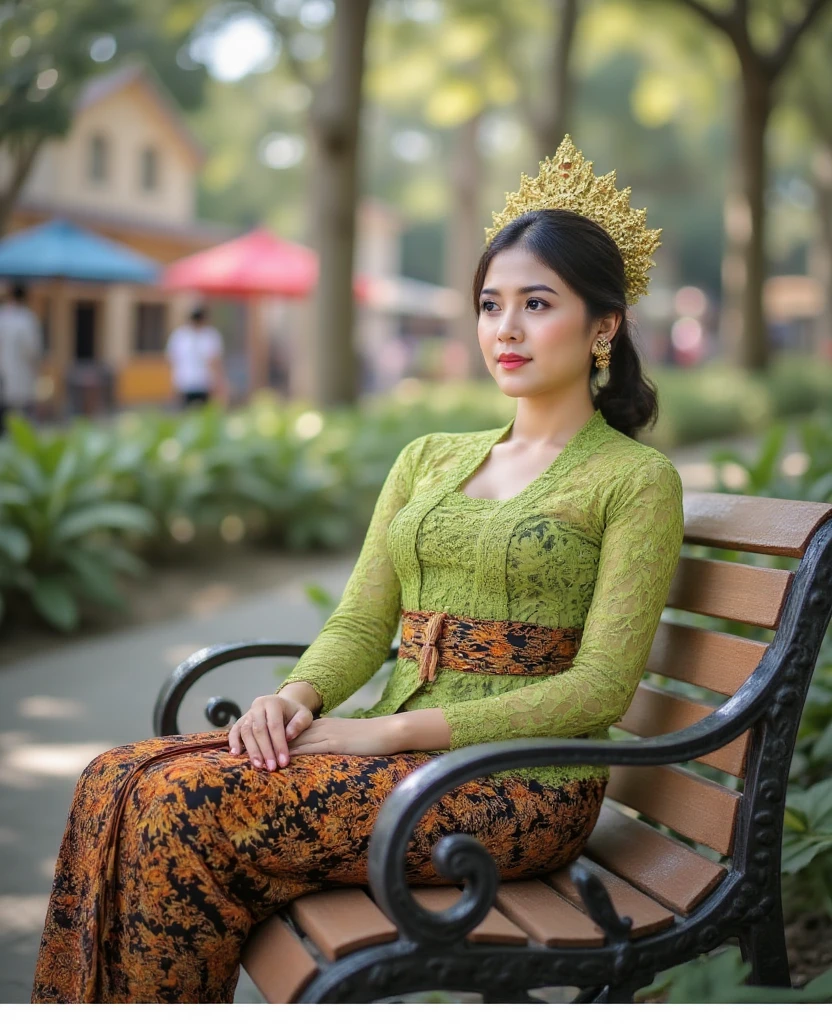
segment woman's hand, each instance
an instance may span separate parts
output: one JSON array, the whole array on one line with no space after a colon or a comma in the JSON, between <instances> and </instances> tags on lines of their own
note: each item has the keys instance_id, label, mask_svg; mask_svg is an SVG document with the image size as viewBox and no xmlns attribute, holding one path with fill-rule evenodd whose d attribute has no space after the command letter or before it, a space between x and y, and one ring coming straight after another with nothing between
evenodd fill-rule
<instances>
[{"instance_id":1,"label":"woman's hand","mask_svg":"<svg viewBox=\"0 0 832 1024\"><path fill-rule=\"evenodd\" d=\"M229 730L229 747L232 754L240 754L243 744L254 767L259 768L266 766L269 771L276 770L278 762L282 767L289 763L288 741L295 739L313 724L313 712L307 705L281 692L255 698L250 709Z\"/></svg>"},{"instance_id":2,"label":"woman's hand","mask_svg":"<svg viewBox=\"0 0 832 1024\"><path fill-rule=\"evenodd\" d=\"M314 721L296 738L289 743L289 751L293 754L327 753L365 755L385 755L403 751L401 730L397 727L402 716L389 715L371 719L349 719L326 716Z\"/></svg>"}]
</instances>

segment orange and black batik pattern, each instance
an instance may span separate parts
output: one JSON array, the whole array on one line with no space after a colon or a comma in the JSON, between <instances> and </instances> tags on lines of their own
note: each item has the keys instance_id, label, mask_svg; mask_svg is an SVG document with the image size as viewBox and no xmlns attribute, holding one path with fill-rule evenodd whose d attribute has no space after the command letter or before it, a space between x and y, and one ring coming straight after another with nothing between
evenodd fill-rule
<instances>
[{"instance_id":1,"label":"orange and black batik pattern","mask_svg":"<svg viewBox=\"0 0 832 1024\"><path fill-rule=\"evenodd\" d=\"M419 675L432 679L436 668L494 674L531 676L557 673L570 667L580 647L583 631L580 627L547 627L528 622L479 619L439 612L402 609L402 634L397 657L418 660L429 668ZM425 655L434 648L434 658L429 662Z\"/></svg>"},{"instance_id":2,"label":"orange and black batik pattern","mask_svg":"<svg viewBox=\"0 0 832 1024\"><path fill-rule=\"evenodd\" d=\"M367 846L379 807L398 782L436 754L416 752L384 756L325 754L294 755L289 766L271 773L253 768L246 755L230 755L225 734L202 733L142 741L109 750L92 761L79 778L62 842L35 974L33 1003L125 1003L233 1002L241 949L252 926L298 896L330 887L367 884ZM430 850L442 836L464 831L477 837L493 855L504 879L526 878L555 869L578 856L597 819L606 783L600 780L576 781L555 788L519 777L482 777L459 786L440 799L421 820L407 851L407 874L412 883L442 884L431 865Z\"/></svg>"}]
</instances>

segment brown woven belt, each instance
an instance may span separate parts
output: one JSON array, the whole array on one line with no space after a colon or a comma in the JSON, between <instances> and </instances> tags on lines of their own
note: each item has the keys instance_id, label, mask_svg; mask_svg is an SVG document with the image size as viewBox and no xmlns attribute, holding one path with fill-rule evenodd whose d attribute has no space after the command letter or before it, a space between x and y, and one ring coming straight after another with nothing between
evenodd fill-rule
<instances>
[{"instance_id":1,"label":"brown woven belt","mask_svg":"<svg viewBox=\"0 0 832 1024\"><path fill-rule=\"evenodd\" d=\"M397 657L419 660L419 682L434 681L438 668L502 675L533 675L557 673L570 666L580 646L583 628L553 628L525 622L479 619L452 615L443 611L407 611L402 609L402 637Z\"/></svg>"}]
</instances>

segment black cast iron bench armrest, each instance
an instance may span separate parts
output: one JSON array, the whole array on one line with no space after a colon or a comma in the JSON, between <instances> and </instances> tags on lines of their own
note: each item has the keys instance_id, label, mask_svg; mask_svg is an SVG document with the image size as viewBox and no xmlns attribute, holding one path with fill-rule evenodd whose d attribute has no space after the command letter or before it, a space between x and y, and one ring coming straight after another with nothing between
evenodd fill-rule
<instances>
[{"instance_id":1,"label":"black cast iron bench armrest","mask_svg":"<svg viewBox=\"0 0 832 1024\"><path fill-rule=\"evenodd\" d=\"M469 835L446 836L434 847L433 858L436 871L455 881L466 881L463 897L453 907L441 912L430 912L415 902L405 881L405 852L415 826L433 803L459 784L496 771L552 765L599 765L654 766L690 761L723 747L764 718L776 734L789 727L798 697L792 679L806 659L807 631L813 633L812 644L815 654L829 618L828 598L814 589L817 568L810 557L810 568L796 574L777 632L753 672L737 692L705 718L687 728L664 735L632 741L596 741L581 739L516 739L473 745L443 754L409 774L382 803L369 845L369 882L374 898L406 936L437 941L440 934L460 939L482 920L495 898L498 876L496 866L482 845ZM617 929L617 918L607 899L592 899L587 887L602 886L577 864L571 870L594 920L593 902ZM808 627L803 609L812 603L825 606L825 623L818 621ZM791 755L791 745L774 737L771 749L787 758ZM819 551L823 537L817 537L812 546Z\"/></svg>"},{"instance_id":2,"label":"black cast iron bench armrest","mask_svg":"<svg viewBox=\"0 0 832 1024\"><path fill-rule=\"evenodd\" d=\"M777 714L776 702L769 696L779 661L777 652L769 649L748 681L735 695L700 721L684 729L657 737L626 741L599 741L555 738L515 739L472 745L440 755L405 777L385 800L379 812L369 845L369 883L375 900L403 933L415 941L461 939L480 923L494 902L499 879L496 866L484 847L475 838L463 834L445 837L434 847L433 860L436 871L456 882L466 882L462 898L452 907L442 912L430 912L415 901L405 878L405 853L414 829L431 805L457 785L496 771L557 765L604 765L645 766L666 765L692 760L725 746L752 726L764 712ZM571 869L592 917L600 924L599 914L616 927L615 911L599 893L589 873L577 865ZM595 888L595 897L586 892L587 886Z\"/></svg>"},{"instance_id":3,"label":"black cast iron bench armrest","mask_svg":"<svg viewBox=\"0 0 832 1024\"><path fill-rule=\"evenodd\" d=\"M225 664L239 660L262 657L288 657L299 658L307 649L309 645L260 639L211 645L200 649L179 664L168 677L157 698L153 713L154 734L158 736L178 734L178 712L184 698L195 683L209 672ZM206 714L210 723L219 727L227 725L232 718L238 718L242 711L234 701L224 698L213 698L207 703ZM393 647L386 661L395 660L398 655L398 647Z\"/></svg>"}]
</instances>

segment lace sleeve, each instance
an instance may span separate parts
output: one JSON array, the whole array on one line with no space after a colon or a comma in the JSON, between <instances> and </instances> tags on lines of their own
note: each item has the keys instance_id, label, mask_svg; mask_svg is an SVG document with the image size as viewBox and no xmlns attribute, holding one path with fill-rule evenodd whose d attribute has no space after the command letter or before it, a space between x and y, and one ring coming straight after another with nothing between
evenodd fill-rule
<instances>
[{"instance_id":1,"label":"lace sleeve","mask_svg":"<svg viewBox=\"0 0 832 1024\"><path fill-rule=\"evenodd\" d=\"M388 654L399 623L401 607L400 583L389 555L387 545L387 528L396 514L408 500L412 489L412 477L427 435L411 442L402 449L389 473L381 490L358 558L339 603L319 633L275 692L291 681L304 681L310 684L322 698L321 715L326 714L343 702L363 685L381 668Z\"/></svg>"},{"instance_id":2,"label":"lace sleeve","mask_svg":"<svg viewBox=\"0 0 832 1024\"><path fill-rule=\"evenodd\" d=\"M680 553L684 530L682 486L678 472L670 461L655 459L627 481L609 507L601 544L595 587L584 625L580 648L569 669L518 689L482 699L442 706L451 730L451 749L476 743L522 737L575 737L606 728L622 718L642 677Z\"/></svg>"}]
</instances>

